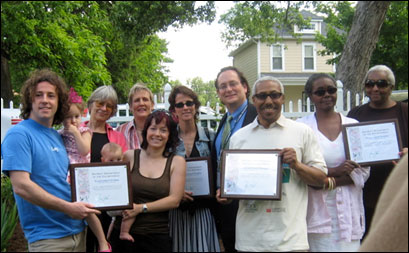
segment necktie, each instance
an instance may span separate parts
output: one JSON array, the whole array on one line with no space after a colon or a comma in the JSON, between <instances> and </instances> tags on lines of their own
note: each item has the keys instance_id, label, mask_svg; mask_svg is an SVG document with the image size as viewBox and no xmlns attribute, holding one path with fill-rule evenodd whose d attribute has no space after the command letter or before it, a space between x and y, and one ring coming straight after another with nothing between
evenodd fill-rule
<instances>
[{"instance_id":1,"label":"necktie","mask_svg":"<svg viewBox=\"0 0 409 253\"><path fill-rule=\"evenodd\" d=\"M228 148L229 138L230 137L231 125L230 125L233 118L233 116L231 115L227 117L222 136L222 149L224 149Z\"/></svg>"}]
</instances>

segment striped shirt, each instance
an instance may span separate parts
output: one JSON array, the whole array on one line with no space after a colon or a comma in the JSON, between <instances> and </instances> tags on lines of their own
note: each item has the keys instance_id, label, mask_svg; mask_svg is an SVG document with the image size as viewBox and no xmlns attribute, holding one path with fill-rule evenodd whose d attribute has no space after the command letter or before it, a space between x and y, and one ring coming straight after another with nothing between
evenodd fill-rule
<instances>
[{"instance_id":1,"label":"striped shirt","mask_svg":"<svg viewBox=\"0 0 409 253\"><path fill-rule=\"evenodd\" d=\"M141 144L141 140L139 140L134 120L131 121L121 125L116 128L116 131L121 132L125 137L127 145L128 150L135 149L139 149Z\"/></svg>"}]
</instances>

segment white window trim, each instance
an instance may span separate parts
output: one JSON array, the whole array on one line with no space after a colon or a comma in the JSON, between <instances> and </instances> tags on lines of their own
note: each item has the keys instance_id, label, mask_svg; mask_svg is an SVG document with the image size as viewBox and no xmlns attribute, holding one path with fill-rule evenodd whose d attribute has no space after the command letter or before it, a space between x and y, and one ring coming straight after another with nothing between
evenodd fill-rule
<instances>
[{"instance_id":1,"label":"white window trim","mask_svg":"<svg viewBox=\"0 0 409 253\"><path fill-rule=\"evenodd\" d=\"M271 45L270 48L270 67L271 71L278 72L284 72L285 70L285 54L284 50L285 46L284 44L276 43L278 44ZM281 46L281 51L282 57L281 55L282 61L282 69L274 69L273 66L273 46Z\"/></svg>"},{"instance_id":2,"label":"white window trim","mask_svg":"<svg viewBox=\"0 0 409 253\"><path fill-rule=\"evenodd\" d=\"M315 72L317 68L316 61L317 57L316 48L316 43L302 43L302 71L305 72ZM313 57L314 69L305 69L305 46L313 46Z\"/></svg>"},{"instance_id":3,"label":"white window trim","mask_svg":"<svg viewBox=\"0 0 409 253\"><path fill-rule=\"evenodd\" d=\"M295 33L308 34L315 34L316 32L320 32L320 21L316 20L311 20L310 23L312 25L314 25L314 29L304 29L300 30L300 28L296 25L294 25L294 31Z\"/></svg>"}]
</instances>

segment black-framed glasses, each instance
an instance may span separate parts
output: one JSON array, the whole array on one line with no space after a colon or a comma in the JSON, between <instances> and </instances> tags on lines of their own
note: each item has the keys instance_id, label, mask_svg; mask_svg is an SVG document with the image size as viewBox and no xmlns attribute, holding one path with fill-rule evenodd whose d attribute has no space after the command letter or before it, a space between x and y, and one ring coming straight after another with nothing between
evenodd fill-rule
<instances>
[{"instance_id":1,"label":"black-framed glasses","mask_svg":"<svg viewBox=\"0 0 409 253\"><path fill-rule=\"evenodd\" d=\"M261 93L253 95L258 99L260 100L264 100L268 98L266 97L270 97L273 100L280 98L283 94L278 92L274 92L270 93Z\"/></svg>"},{"instance_id":2,"label":"black-framed glasses","mask_svg":"<svg viewBox=\"0 0 409 253\"><path fill-rule=\"evenodd\" d=\"M194 105L194 102L192 101L186 101L185 103L181 102L180 102L176 104L175 105L176 108L182 108L186 105L188 107L190 107Z\"/></svg>"},{"instance_id":3,"label":"black-framed glasses","mask_svg":"<svg viewBox=\"0 0 409 253\"><path fill-rule=\"evenodd\" d=\"M382 79L380 80L375 81L371 80L367 80L365 83L365 87L368 88L373 88L376 84L378 88L385 88L389 86L389 84L387 80L385 80Z\"/></svg>"},{"instance_id":4,"label":"black-framed glasses","mask_svg":"<svg viewBox=\"0 0 409 253\"><path fill-rule=\"evenodd\" d=\"M326 92L331 95L336 93L337 92L337 88L335 87L329 86L325 89L319 89L312 93L315 94L313 95L319 96L321 97L325 95Z\"/></svg>"}]
</instances>

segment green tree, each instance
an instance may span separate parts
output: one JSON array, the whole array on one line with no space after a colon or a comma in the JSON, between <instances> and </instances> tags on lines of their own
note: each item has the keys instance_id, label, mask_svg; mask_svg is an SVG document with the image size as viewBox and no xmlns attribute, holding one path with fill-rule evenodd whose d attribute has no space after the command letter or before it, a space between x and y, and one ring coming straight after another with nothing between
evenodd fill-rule
<instances>
[{"instance_id":1,"label":"green tree","mask_svg":"<svg viewBox=\"0 0 409 253\"><path fill-rule=\"evenodd\" d=\"M359 93L363 90L363 79L368 69L372 54L375 48L384 19L390 3L386 1L359 1L353 14L350 29L345 29L347 36L343 37L336 37L335 28L348 28L345 24L351 21L351 16L352 12L345 12L348 14L337 21L334 15L330 16L328 20L333 21L334 25L330 31L331 39L337 42L334 47L339 51L342 47L339 63L337 66L336 77L344 83L344 88L351 91L352 94ZM230 10L225 14L221 16L221 21L227 25L228 31L222 34L227 46L236 40L243 42L249 39L258 39L263 42L273 43L279 39L282 30L292 31L291 27L295 24L299 26L306 22L308 25L309 20L302 21L300 13L300 9L311 5L318 8L322 11L331 11L331 6L337 6L341 11L344 7L347 11L350 5L343 3L339 5L331 4L326 8L319 2L295 2L287 1L287 5L283 7L278 7L276 2L257 1L259 2L250 2L238 3ZM352 96L353 103L356 96ZM345 42L341 41L345 37Z\"/></svg>"},{"instance_id":2,"label":"green tree","mask_svg":"<svg viewBox=\"0 0 409 253\"><path fill-rule=\"evenodd\" d=\"M212 22L215 15L214 2L209 2L199 5L194 1L105 1L97 2L89 1L85 2L69 1L1 1L1 77L2 96L8 102L13 96L13 91L19 92L22 84L32 70L46 67L52 69L62 75L70 86L74 87L86 99L97 86L112 84L117 89L121 102L125 102L129 88L138 81L146 82L153 91L157 91L167 80L166 69L162 64L171 60L162 55L166 52L166 43L154 34L159 31L165 31L170 26L180 27L204 21Z\"/></svg>"},{"instance_id":3,"label":"green tree","mask_svg":"<svg viewBox=\"0 0 409 253\"><path fill-rule=\"evenodd\" d=\"M379 35L379 39L370 61L370 66L381 64L389 66L394 72L396 79L396 89L407 89L408 85L408 32L408 1L392 1L389 7ZM316 11L328 15L324 20L328 25L327 37L317 34L317 40L327 48L319 52L322 55L328 55L337 54L336 58L330 60L331 63L338 63L342 54L348 33L351 29L353 17L355 9L350 2L345 1L331 2L318 5Z\"/></svg>"},{"instance_id":4,"label":"green tree","mask_svg":"<svg viewBox=\"0 0 409 253\"><path fill-rule=\"evenodd\" d=\"M100 3L101 8L107 11L110 20L114 27L112 34L110 47L107 52L108 68L112 76L113 85L117 88L120 98L126 98L128 90L135 82L145 82L154 93L162 93L164 84L169 82L167 74L167 69L161 64L172 62L172 60L164 56L167 50L165 41L158 38L155 34L167 30L170 25L179 28L185 25L192 25L198 22L213 22L215 14L214 2L210 1L198 6L195 1L105 1Z\"/></svg>"},{"instance_id":5,"label":"green tree","mask_svg":"<svg viewBox=\"0 0 409 253\"><path fill-rule=\"evenodd\" d=\"M210 103L210 107L214 109L216 108L216 105L218 101L219 103L218 96L216 90L214 86L214 81L211 81L205 82L199 77L195 77L195 78L187 80L187 83L198 96L202 106L206 106L209 101Z\"/></svg>"},{"instance_id":6,"label":"green tree","mask_svg":"<svg viewBox=\"0 0 409 253\"><path fill-rule=\"evenodd\" d=\"M10 80L1 80L2 96L6 96L6 101L12 98L11 91L19 92L23 82L31 71L38 68L50 68L62 75L68 84L76 88L80 94L88 96L97 85L111 83L111 76L105 67L106 61L105 53L107 43L100 36L109 32L110 24L104 13L95 2L81 2L71 1L67 2L29 1L7 2L1 1L1 41L2 75L9 76ZM8 94L3 94L3 87L7 87ZM9 73L2 71L10 71Z\"/></svg>"}]
</instances>

